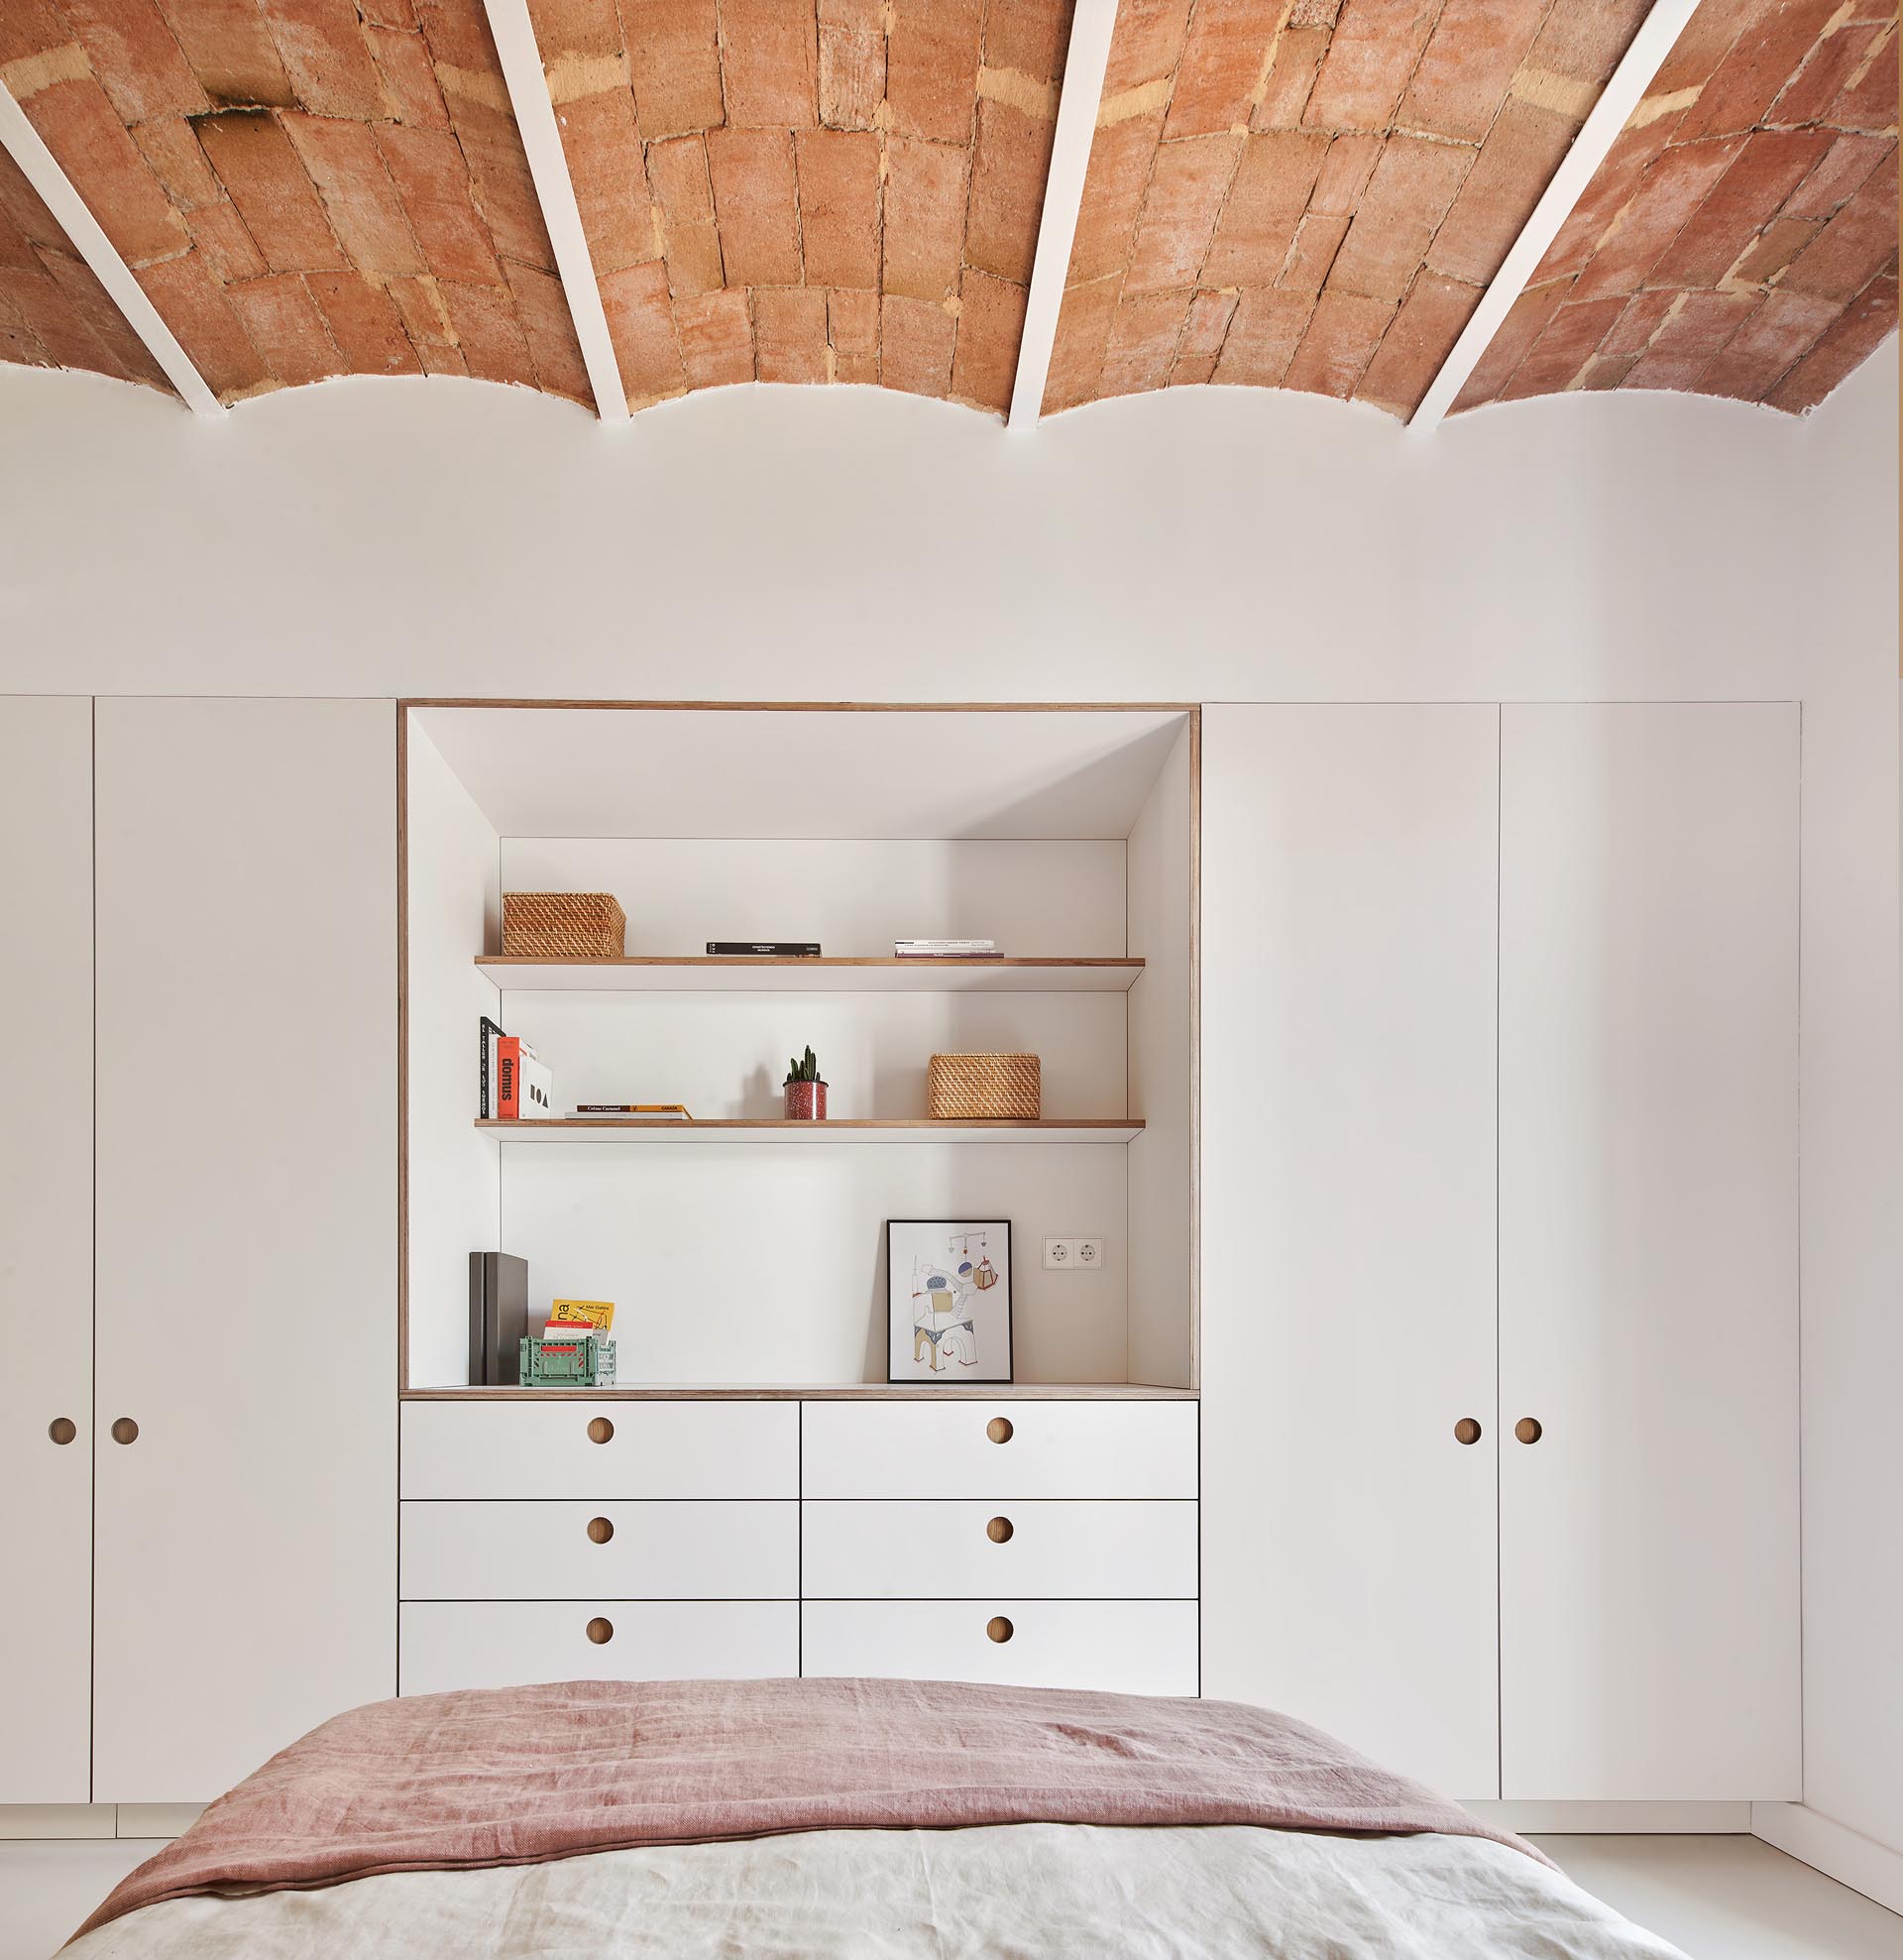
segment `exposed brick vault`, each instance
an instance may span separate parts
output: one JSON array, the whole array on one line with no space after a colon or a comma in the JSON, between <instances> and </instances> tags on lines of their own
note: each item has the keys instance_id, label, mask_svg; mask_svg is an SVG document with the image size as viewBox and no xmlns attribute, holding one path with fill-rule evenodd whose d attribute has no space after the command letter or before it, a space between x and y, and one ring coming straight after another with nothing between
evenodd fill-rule
<instances>
[{"instance_id":1,"label":"exposed brick vault","mask_svg":"<svg viewBox=\"0 0 1903 1960\"><path fill-rule=\"evenodd\" d=\"M619 375L632 407L728 382L869 383L1002 411L1012 393L1063 71L1071 0L528 0ZM1292 388L1413 412L1646 13L1646 0L1120 0L1044 402L1047 414L1104 398L1196 383ZM0 75L194 365L225 402L345 373L468 375L592 401L580 349L481 0L0 0ZM1476 366L1456 408L1580 388L1672 388L1808 409L1869 354L1897 322L1897 7L1870 0L1705 0ZM167 390L165 377L19 170L0 152L0 360L90 370Z\"/></svg>"}]
</instances>

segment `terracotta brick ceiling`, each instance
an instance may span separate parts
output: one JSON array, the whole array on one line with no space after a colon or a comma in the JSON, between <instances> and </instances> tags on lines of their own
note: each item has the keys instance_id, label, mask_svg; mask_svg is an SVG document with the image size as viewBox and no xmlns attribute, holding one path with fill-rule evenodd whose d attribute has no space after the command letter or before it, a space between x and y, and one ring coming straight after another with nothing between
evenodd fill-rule
<instances>
[{"instance_id":1,"label":"terracotta brick ceiling","mask_svg":"<svg viewBox=\"0 0 1903 1960\"><path fill-rule=\"evenodd\" d=\"M603 309L630 407L739 381L866 383L1003 411L1012 393L1063 72L1071 0L528 0ZM1047 414L1111 397L1196 383L1295 388L1410 415L1473 313L1647 10L1647 0L1120 0L1044 402ZM594 399L481 0L0 0L0 75L192 361L225 402L343 374L465 375ZM1457 408L1581 388L1688 389L1801 411L1822 400L1896 324L1897 7L1874 0L1705 0L1467 382ZM164 377L16 167L0 151L0 360L86 369L166 389Z\"/></svg>"},{"instance_id":2,"label":"terracotta brick ceiling","mask_svg":"<svg viewBox=\"0 0 1903 1960\"><path fill-rule=\"evenodd\" d=\"M589 399L582 361L480 0L0 0L0 75L209 386L226 402L338 374L445 373L532 385L582 402Z\"/></svg>"},{"instance_id":3,"label":"terracotta brick ceiling","mask_svg":"<svg viewBox=\"0 0 1903 1960\"><path fill-rule=\"evenodd\" d=\"M1457 407L1576 388L1684 389L1802 410L1815 405L1897 324L1897 7L1864 0L1705 0L1472 375Z\"/></svg>"},{"instance_id":4,"label":"terracotta brick ceiling","mask_svg":"<svg viewBox=\"0 0 1903 1960\"><path fill-rule=\"evenodd\" d=\"M0 359L31 366L70 368L140 382L170 395L170 384L9 155L0 150Z\"/></svg>"},{"instance_id":5,"label":"terracotta brick ceiling","mask_svg":"<svg viewBox=\"0 0 1903 1960\"><path fill-rule=\"evenodd\" d=\"M530 10L630 406L730 381L865 382L1001 410L1010 399L1071 13L1068 0L692 0L649 6L606 0L531 0Z\"/></svg>"}]
</instances>

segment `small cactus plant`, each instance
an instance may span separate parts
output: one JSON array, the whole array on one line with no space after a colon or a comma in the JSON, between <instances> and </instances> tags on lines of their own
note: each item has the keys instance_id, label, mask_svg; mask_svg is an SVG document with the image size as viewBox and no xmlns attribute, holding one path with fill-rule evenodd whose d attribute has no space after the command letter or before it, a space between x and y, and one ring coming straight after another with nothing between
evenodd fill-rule
<instances>
[{"instance_id":1,"label":"small cactus plant","mask_svg":"<svg viewBox=\"0 0 1903 1960\"><path fill-rule=\"evenodd\" d=\"M814 1052L809 1044L802 1058L791 1058L783 1089L785 1118L789 1120L824 1120L826 1116L828 1086L821 1077Z\"/></svg>"}]
</instances>

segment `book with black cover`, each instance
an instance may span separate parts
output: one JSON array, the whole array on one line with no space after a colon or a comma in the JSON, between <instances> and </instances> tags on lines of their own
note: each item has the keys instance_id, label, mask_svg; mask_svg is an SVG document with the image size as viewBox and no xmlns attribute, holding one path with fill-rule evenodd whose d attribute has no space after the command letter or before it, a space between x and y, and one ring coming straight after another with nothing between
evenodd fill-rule
<instances>
[{"instance_id":1,"label":"book with black cover","mask_svg":"<svg viewBox=\"0 0 1903 1960\"><path fill-rule=\"evenodd\" d=\"M479 1018L479 1118L486 1120L495 1117L498 1092L492 1069L492 1059L496 1043L503 1039L504 1031L486 1015Z\"/></svg>"},{"instance_id":2,"label":"book with black cover","mask_svg":"<svg viewBox=\"0 0 1903 1960\"><path fill-rule=\"evenodd\" d=\"M469 1383L473 1386L517 1384L519 1377L519 1343L527 1330L528 1307L527 1261L519 1256L497 1252L470 1252Z\"/></svg>"},{"instance_id":3,"label":"book with black cover","mask_svg":"<svg viewBox=\"0 0 1903 1960\"><path fill-rule=\"evenodd\" d=\"M735 942L715 941L706 943L707 957L817 958L821 956L821 945L816 942Z\"/></svg>"}]
</instances>

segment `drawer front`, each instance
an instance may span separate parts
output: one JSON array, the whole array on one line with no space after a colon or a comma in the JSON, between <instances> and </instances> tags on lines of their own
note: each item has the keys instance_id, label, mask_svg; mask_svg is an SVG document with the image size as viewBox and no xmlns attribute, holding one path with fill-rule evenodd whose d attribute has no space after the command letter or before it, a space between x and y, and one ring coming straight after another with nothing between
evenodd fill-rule
<instances>
[{"instance_id":1,"label":"drawer front","mask_svg":"<svg viewBox=\"0 0 1903 1960\"><path fill-rule=\"evenodd\" d=\"M961 1400L953 1402L812 1403L804 1411L804 1494L807 1498L1125 1499L1193 1499L1197 1494L1197 1409L1194 1403L1080 1403Z\"/></svg>"},{"instance_id":2,"label":"drawer front","mask_svg":"<svg viewBox=\"0 0 1903 1960\"><path fill-rule=\"evenodd\" d=\"M999 1594L1042 1599L1193 1599L1198 1591L1197 1505L1180 1501L981 1502L934 1500L872 1501L811 1501L803 1507L802 1551L803 1590L808 1597L853 1600L978 1598Z\"/></svg>"},{"instance_id":3,"label":"drawer front","mask_svg":"<svg viewBox=\"0 0 1903 1960\"><path fill-rule=\"evenodd\" d=\"M793 1602L649 1602L598 1599L569 1601L410 1602L399 1607L399 1692L409 1694L578 1679L725 1678L791 1676L799 1672L799 1606ZM613 1629L607 1641L591 1640L588 1629L598 1619Z\"/></svg>"},{"instance_id":4,"label":"drawer front","mask_svg":"<svg viewBox=\"0 0 1903 1960\"><path fill-rule=\"evenodd\" d=\"M573 1400L500 1404L412 1403L403 1405L401 1427L401 1495L408 1499L667 1499L797 1498L800 1412L795 1402L592 1402L584 1391Z\"/></svg>"},{"instance_id":5,"label":"drawer front","mask_svg":"<svg viewBox=\"0 0 1903 1960\"><path fill-rule=\"evenodd\" d=\"M1187 1696L1198 1692L1197 1607L1192 1601L961 1600L818 1601L803 1605L803 1672L808 1675L914 1677ZM987 1628L995 1618L1009 1621L1009 1639L994 1641Z\"/></svg>"},{"instance_id":6,"label":"drawer front","mask_svg":"<svg viewBox=\"0 0 1903 1960\"><path fill-rule=\"evenodd\" d=\"M790 1599L798 1597L800 1508L793 1501L606 1501L597 1502L408 1501L400 1506L400 1594L406 1600L571 1599L597 1597L655 1600Z\"/></svg>"}]
</instances>

